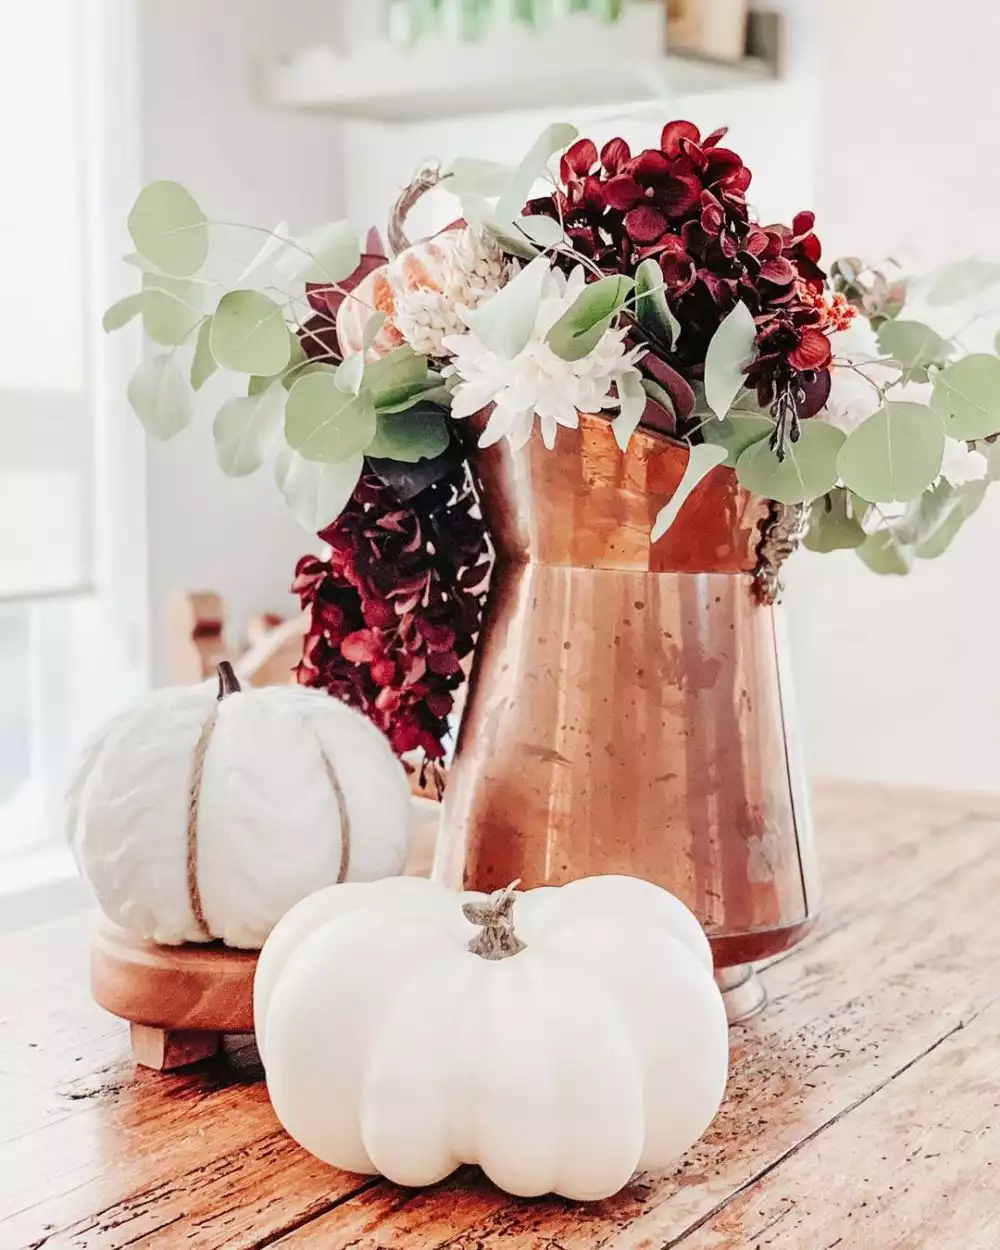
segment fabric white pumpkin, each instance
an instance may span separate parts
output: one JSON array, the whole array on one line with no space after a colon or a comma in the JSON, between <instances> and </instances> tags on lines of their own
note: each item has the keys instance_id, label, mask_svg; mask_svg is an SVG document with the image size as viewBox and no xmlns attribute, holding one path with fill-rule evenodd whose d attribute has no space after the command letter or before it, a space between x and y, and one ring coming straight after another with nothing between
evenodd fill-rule
<instances>
[{"instance_id":1,"label":"fabric white pumpkin","mask_svg":"<svg viewBox=\"0 0 1000 1250\"><path fill-rule=\"evenodd\" d=\"M477 1163L497 1185L518 1196L557 1193L576 1200L596 1200L618 1191L636 1170L666 1167L700 1137L717 1112L727 1076L728 1030L722 999L713 979L710 947L697 921L678 899L655 885L630 877L605 876L519 894L456 895L429 881L403 879L328 888L299 904L278 924L261 953L255 983L255 1028L274 1110L289 1134L321 1160L351 1171L382 1174L403 1186L433 1185L463 1163Z\"/></svg>"},{"instance_id":2,"label":"fabric white pumpkin","mask_svg":"<svg viewBox=\"0 0 1000 1250\"><path fill-rule=\"evenodd\" d=\"M135 708L117 717L87 752L69 794L68 835L78 863L108 918L135 934L163 944L222 940L230 946L257 949L287 910L320 887L342 880L368 881L402 871L407 851L410 793L405 773L381 732L361 714L320 691L293 686L240 690L229 666L221 666L219 691L213 683L157 690Z\"/></svg>"}]
</instances>

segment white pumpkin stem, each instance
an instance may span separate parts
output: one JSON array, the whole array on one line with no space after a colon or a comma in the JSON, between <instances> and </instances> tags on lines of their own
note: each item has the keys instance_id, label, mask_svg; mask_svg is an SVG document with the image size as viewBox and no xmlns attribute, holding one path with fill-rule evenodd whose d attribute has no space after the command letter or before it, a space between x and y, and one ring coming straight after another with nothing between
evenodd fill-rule
<instances>
[{"instance_id":1,"label":"white pumpkin stem","mask_svg":"<svg viewBox=\"0 0 1000 1250\"><path fill-rule=\"evenodd\" d=\"M440 167L428 166L420 170L411 182L403 190L394 205L390 214L387 237L391 259L398 256L412 245L405 234L404 225L407 216L421 196L439 184L443 178Z\"/></svg>"},{"instance_id":2,"label":"white pumpkin stem","mask_svg":"<svg viewBox=\"0 0 1000 1250\"><path fill-rule=\"evenodd\" d=\"M229 695L242 691L242 687L230 662L222 660L217 666L217 671L219 686L217 699L220 702Z\"/></svg>"},{"instance_id":3,"label":"white pumpkin stem","mask_svg":"<svg viewBox=\"0 0 1000 1250\"><path fill-rule=\"evenodd\" d=\"M471 923L482 926L481 930L468 944L468 951L488 960L498 960L512 957L525 949L526 944L516 936L513 926L513 909L516 890L520 882L515 880L505 888L495 891L482 903L465 903L462 908L463 914Z\"/></svg>"}]
</instances>

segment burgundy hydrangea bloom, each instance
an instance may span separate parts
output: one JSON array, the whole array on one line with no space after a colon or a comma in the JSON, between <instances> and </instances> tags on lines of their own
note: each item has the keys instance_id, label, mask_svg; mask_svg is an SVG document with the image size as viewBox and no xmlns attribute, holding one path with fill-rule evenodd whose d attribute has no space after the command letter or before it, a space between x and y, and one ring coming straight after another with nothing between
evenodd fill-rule
<instances>
[{"instance_id":1,"label":"burgundy hydrangea bloom","mask_svg":"<svg viewBox=\"0 0 1000 1250\"><path fill-rule=\"evenodd\" d=\"M449 477L438 480L405 505L373 472L365 471L350 503L334 523L319 534L331 549L327 559L306 555L298 563L292 588L312 617L297 675L301 684L321 688L364 712L387 736L398 755L420 748L431 761L442 757L454 692L464 679L461 661L471 653L479 625L491 560L483 521L473 513L475 498L463 467Z\"/></svg>"},{"instance_id":2,"label":"burgundy hydrangea bloom","mask_svg":"<svg viewBox=\"0 0 1000 1250\"><path fill-rule=\"evenodd\" d=\"M663 274L668 302L683 327L675 350L657 342L642 368L667 387L674 369L690 382L701 378L708 344L722 319L742 299L756 318L760 354L751 377L760 401L777 411L790 403L795 418L812 415L816 397L829 391L830 352L823 310L815 303L826 278L818 263L822 246L813 231L813 213L799 213L791 225L760 226L751 220L745 197L752 175L735 151L720 146L725 128L701 138L699 129L689 121L673 121L664 126L659 147L633 155L625 139L614 138L599 152L589 139L578 140L563 156L560 169L562 187L552 195L531 201L525 211L561 220L575 249L595 262L603 272L633 274L641 261L654 256ZM688 415L678 406L678 418Z\"/></svg>"}]
</instances>

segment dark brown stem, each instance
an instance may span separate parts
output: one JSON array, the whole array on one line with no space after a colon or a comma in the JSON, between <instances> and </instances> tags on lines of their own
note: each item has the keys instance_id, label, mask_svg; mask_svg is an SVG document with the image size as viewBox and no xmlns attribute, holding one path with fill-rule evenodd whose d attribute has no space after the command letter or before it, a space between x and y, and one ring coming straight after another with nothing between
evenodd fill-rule
<instances>
[{"instance_id":1,"label":"dark brown stem","mask_svg":"<svg viewBox=\"0 0 1000 1250\"><path fill-rule=\"evenodd\" d=\"M222 661L217 666L218 681L219 685L217 700L221 702L225 698L230 695L241 691L241 685L230 662Z\"/></svg>"},{"instance_id":2,"label":"dark brown stem","mask_svg":"<svg viewBox=\"0 0 1000 1250\"><path fill-rule=\"evenodd\" d=\"M483 903L464 903L462 910L466 918L474 924L482 926L481 931L468 944L469 951L485 959L493 961L512 957L525 949L525 944L515 935L513 927L513 910L516 889L520 882L516 881L506 887L491 894Z\"/></svg>"}]
</instances>

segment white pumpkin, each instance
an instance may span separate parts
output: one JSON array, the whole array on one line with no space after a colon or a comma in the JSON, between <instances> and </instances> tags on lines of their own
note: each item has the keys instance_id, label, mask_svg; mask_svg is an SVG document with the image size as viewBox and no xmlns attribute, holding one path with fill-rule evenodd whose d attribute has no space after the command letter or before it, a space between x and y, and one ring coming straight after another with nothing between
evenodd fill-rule
<instances>
[{"instance_id":1,"label":"white pumpkin","mask_svg":"<svg viewBox=\"0 0 1000 1250\"><path fill-rule=\"evenodd\" d=\"M112 722L86 754L69 795L68 835L77 861L107 917L139 936L164 944L221 940L230 946L257 949L284 913L318 888L341 880L368 881L402 871L407 851L410 793L405 772L381 732L359 713L322 692L291 685L241 690L228 665L221 667L218 693L213 683L159 690Z\"/></svg>"},{"instance_id":2,"label":"white pumpkin","mask_svg":"<svg viewBox=\"0 0 1000 1250\"><path fill-rule=\"evenodd\" d=\"M429 881L405 879L332 887L302 902L279 923L261 953L254 987L257 1039L275 1112L287 1131L308 1150L331 1165L360 1173L380 1173L405 1186L433 1185L463 1163L477 1163L498 1186L523 1197L552 1192L581 1201L603 1198L621 1189L636 1169L664 1168L695 1142L709 1125L721 1101L727 1075L728 1031L722 999L713 979L709 944L693 915L667 891L639 879L606 875L520 894L456 895Z\"/></svg>"}]
</instances>

